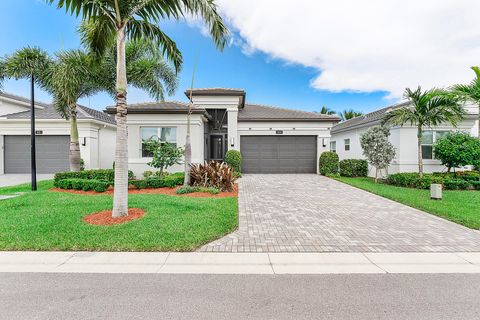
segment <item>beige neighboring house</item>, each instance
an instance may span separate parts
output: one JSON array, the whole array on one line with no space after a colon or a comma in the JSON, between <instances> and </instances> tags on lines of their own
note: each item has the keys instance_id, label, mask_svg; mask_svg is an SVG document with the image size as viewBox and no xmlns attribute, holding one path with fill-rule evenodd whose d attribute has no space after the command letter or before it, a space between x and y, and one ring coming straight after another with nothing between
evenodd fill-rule
<instances>
[{"instance_id":1,"label":"beige neighboring house","mask_svg":"<svg viewBox=\"0 0 480 320\"><path fill-rule=\"evenodd\" d=\"M0 93L0 174L17 173L30 173L30 100L22 97L6 93ZM58 114L53 106L45 103L36 102L36 129L37 173L52 173L69 170L69 158L70 124ZM78 122L81 156L85 163L86 168L112 168L114 157L115 137L116 127L114 118L102 112L78 105Z\"/></svg>"},{"instance_id":2,"label":"beige neighboring house","mask_svg":"<svg viewBox=\"0 0 480 320\"><path fill-rule=\"evenodd\" d=\"M340 160L347 159L364 159L363 152L360 143L360 136L366 131L373 126L380 125L385 113L395 108L409 105L406 103L394 104L359 117L339 123L332 128L332 137L330 143L330 149L339 155ZM461 131L470 133L473 136L478 136L478 106L466 105L465 109L467 113L463 121L460 122L456 128L448 124L443 125L431 128L429 127L424 128L424 135L422 143L424 170L426 172L439 172L446 171L446 167L442 165L440 161L436 159L433 150L433 145L437 140L450 131ZM391 128L389 140L394 146L396 151L396 155L388 169L388 173L409 172L418 172L417 128L406 123L404 126L396 126ZM375 169L369 165L369 176L375 176ZM385 175L384 171L381 175Z\"/></svg>"},{"instance_id":3,"label":"beige neighboring house","mask_svg":"<svg viewBox=\"0 0 480 320\"><path fill-rule=\"evenodd\" d=\"M210 160L223 160L227 149L239 150L243 158L242 167L243 173L317 173L319 155L324 151L329 150L330 130L340 119L336 116L248 103L246 101L246 91L239 89L211 88L187 90L185 93L188 98L192 92L194 107L191 117L192 162L199 163ZM154 170L146 164L152 159L144 147L144 141L153 137L184 147L186 136L188 104L184 102L152 102L154 103L129 104L127 117L128 133L129 167L139 178L145 170ZM167 170L171 172L183 171L183 165L177 165ZM106 112L114 116L115 107L107 107Z\"/></svg>"}]
</instances>

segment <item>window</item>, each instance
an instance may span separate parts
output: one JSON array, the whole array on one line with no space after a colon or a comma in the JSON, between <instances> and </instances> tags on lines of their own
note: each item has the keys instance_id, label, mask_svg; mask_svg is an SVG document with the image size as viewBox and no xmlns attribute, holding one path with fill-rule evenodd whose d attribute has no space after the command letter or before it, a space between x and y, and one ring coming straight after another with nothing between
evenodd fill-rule
<instances>
[{"instance_id":1,"label":"window","mask_svg":"<svg viewBox=\"0 0 480 320\"><path fill-rule=\"evenodd\" d=\"M331 151L336 153L336 141L331 141L330 144L330 149Z\"/></svg>"},{"instance_id":2,"label":"window","mask_svg":"<svg viewBox=\"0 0 480 320\"><path fill-rule=\"evenodd\" d=\"M173 143L176 147L176 128L172 127L143 127L139 130L141 130L141 147L142 157L152 157L152 154L148 152L145 148L145 141L152 139L157 139L163 142Z\"/></svg>"},{"instance_id":3,"label":"window","mask_svg":"<svg viewBox=\"0 0 480 320\"><path fill-rule=\"evenodd\" d=\"M350 139L344 139L344 141L345 151L349 151L350 149Z\"/></svg>"},{"instance_id":4,"label":"window","mask_svg":"<svg viewBox=\"0 0 480 320\"><path fill-rule=\"evenodd\" d=\"M428 160L435 159L433 151L433 147L434 143L450 132L448 131L423 131L423 133L421 141L422 155L422 159Z\"/></svg>"}]
</instances>

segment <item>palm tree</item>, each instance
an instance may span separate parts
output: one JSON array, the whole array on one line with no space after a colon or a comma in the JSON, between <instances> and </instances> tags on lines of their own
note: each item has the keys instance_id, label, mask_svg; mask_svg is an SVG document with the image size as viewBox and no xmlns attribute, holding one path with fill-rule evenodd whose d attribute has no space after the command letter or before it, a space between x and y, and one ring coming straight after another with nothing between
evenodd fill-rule
<instances>
[{"instance_id":1,"label":"palm tree","mask_svg":"<svg viewBox=\"0 0 480 320\"><path fill-rule=\"evenodd\" d=\"M5 62L3 58L0 58L0 92L1 92L3 88L3 84L6 76Z\"/></svg>"},{"instance_id":2,"label":"palm tree","mask_svg":"<svg viewBox=\"0 0 480 320\"><path fill-rule=\"evenodd\" d=\"M363 115L363 113L361 112L356 111L352 109L348 109L350 110L345 110L339 114L340 117L342 121L344 121L352 119Z\"/></svg>"},{"instance_id":3,"label":"palm tree","mask_svg":"<svg viewBox=\"0 0 480 320\"><path fill-rule=\"evenodd\" d=\"M185 170L184 187L189 186L191 182L191 153L192 155L191 146L191 141L190 137L191 127L191 116L193 104L193 90L194 80L196 65L195 64L192 74L191 84L189 97L189 101L187 117L187 130L185 150Z\"/></svg>"},{"instance_id":4,"label":"palm tree","mask_svg":"<svg viewBox=\"0 0 480 320\"><path fill-rule=\"evenodd\" d=\"M423 91L420 86L414 91L409 88L405 89L404 97L410 101L409 105L397 108L387 112L384 117L383 123L396 126L398 125L402 126L407 123L417 127L418 163L418 170L421 178L423 175L423 161L421 143L423 135L423 130L426 126L430 128L442 124L449 123L455 127L463 119L465 112L459 104L458 99L441 90L434 89Z\"/></svg>"},{"instance_id":5,"label":"palm tree","mask_svg":"<svg viewBox=\"0 0 480 320\"><path fill-rule=\"evenodd\" d=\"M325 106L322 106L322 107L319 113L321 114L332 115L336 114L336 112L329 108Z\"/></svg>"},{"instance_id":6,"label":"palm tree","mask_svg":"<svg viewBox=\"0 0 480 320\"><path fill-rule=\"evenodd\" d=\"M81 156L80 152L78 128L77 123L77 101L96 93L100 90L99 86L96 84L99 73L99 66L91 58L88 54L81 50L70 50L60 52L56 54L56 60L51 65L44 75L43 86L53 97L53 104L57 111L66 119L70 121L70 153L69 158L71 171L80 171Z\"/></svg>"},{"instance_id":7,"label":"palm tree","mask_svg":"<svg viewBox=\"0 0 480 320\"><path fill-rule=\"evenodd\" d=\"M209 27L210 33L217 47L224 48L228 31L217 11L215 3L211 0L167 0L163 1L141 0L47 0L50 3L57 3L57 7L65 9L72 14L81 15L84 21L82 32L82 41L96 53L100 55L112 44L116 44L116 115L117 125L115 163L115 185L112 217L119 217L128 215L128 160L126 116L127 112L127 79L125 49L126 39L136 40L145 39L153 42L160 47L166 55L174 64L177 72L182 64L182 56L175 43L157 26L161 19L180 19L186 14L196 16L201 15Z\"/></svg>"},{"instance_id":8,"label":"palm tree","mask_svg":"<svg viewBox=\"0 0 480 320\"><path fill-rule=\"evenodd\" d=\"M41 84L46 69L47 71L52 62L51 59L47 53L39 48L35 47L26 47L17 51L12 55L5 57L2 63L0 79L1 78L29 79L31 87L31 183L32 191L37 191L36 174L36 153L35 130L35 84Z\"/></svg>"},{"instance_id":9,"label":"palm tree","mask_svg":"<svg viewBox=\"0 0 480 320\"><path fill-rule=\"evenodd\" d=\"M479 117L478 136L480 139L480 69L477 65L470 68L475 72L476 76L470 83L466 85L462 84L458 84L451 87L451 92L457 96L464 101L470 101L476 104L479 108Z\"/></svg>"}]
</instances>

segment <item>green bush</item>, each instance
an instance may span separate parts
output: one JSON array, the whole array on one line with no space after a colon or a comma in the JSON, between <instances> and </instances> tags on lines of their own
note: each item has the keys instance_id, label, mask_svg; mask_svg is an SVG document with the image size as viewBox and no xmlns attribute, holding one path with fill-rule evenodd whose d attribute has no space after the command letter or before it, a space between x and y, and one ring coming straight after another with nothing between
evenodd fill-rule
<instances>
[{"instance_id":1,"label":"green bush","mask_svg":"<svg viewBox=\"0 0 480 320\"><path fill-rule=\"evenodd\" d=\"M225 155L225 163L235 170L235 172L240 173L241 173L241 166L242 158L241 153L237 150L228 150Z\"/></svg>"},{"instance_id":2,"label":"green bush","mask_svg":"<svg viewBox=\"0 0 480 320\"><path fill-rule=\"evenodd\" d=\"M159 188L168 187L172 188L178 185L183 185L184 180L184 176L185 176L183 172L176 172L178 173L171 174L162 178L158 178L152 175L150 178L142 180L133 180L129 181L129 184L133 185L136 189L155 188Z\"/></svg>"},{"instance_id":3,"label":"green bush","mask_svg":"<svg viewBox=\"0 0 480 320\"><path fill-rule=\"evenodd\" d=\"M444 177L440 175L430 174L425 174L421 179L418 173L395 173L397 174L392 174L387 177L386 182L387 184L402 187L424 189L429 189L431 184L443 184L444 180Z\"/></svg>"},{"instance_id":4,"label":"green bush","mask_svg":"<svg viewBox=\"0 0 480 320\"><path fill-rule=\"evenodd\" d=\"M334 174L338 173L339 167L339 158L338 156L335 152L327 151L323 152L320 156L319 163L319 170L322 175Z\"/></svg>"},{"instance_id":5,"label":"green bush","mask_svg":"<svg viewBox=\"0 0 480 320\"><path fill-rule=\"evenodd\" d=\"M151 177L154 173L152 171L148 170L143 172L143 177L147 179L147 178Z\"/></svg>"},{"instance_id":6,"label":"green bush","mask_svg":"<svg viewBox=\"0 0 480 320\"><path fill-rule=\"evenodd\" d=\"M444 184L445 189L450 190L463 190L468 189L471 185L471 183L467 181L463 180L446 180L445 179Z\"/></svg>"},{"instance_id":7,"label":"green bush","mask_svg":"<svg viewBox=\"0 0 480 320\"><path fill-rule=\"evenodd\" d=\"M211 188L199 187L188 186L185 186L178 188L176 191L177 194L185 194L197 192L207 192L215 195L220 193L220 191L219 189L210 187Z\"/></svg>"},{"instance_id":8,"label":"green bush","mask_svg":"<svg viewBox=\"0 0 480 320\"><path fill-rule=\"evenodd\" d=\"M341 176L350 177L366 177L368 174L368 163L366 160L356 159L346 159L339 162L339 172Z\"/></svg>"},{"instance_id":9,"label":"green bush","mask_svg":"<svg viewBox=\"0 0 480 320\"><path fill-rule=\"evenodd\" d=\"M54 184L57 188L57 183L59 180L70 179L77 179L98 180L102 180L114 183L114 169L97 169L95 170L86 170L78 172L64 172L56 173L54 177ZM133 179L134 175L132 171L129 171L128 174L129 179Z\"/></svg>"},{"instance_id":10,"label":"green bush","mask_svg":"<svg viewBox=\"0 0 480 320\"><path fill-rule=\"evenodd\" d=\"M480 191L480 181L471 181L470 183L472 187L476 190Z\"/></svg>"},{"instance_id":11,"label":"green bush","mask_svg":"<svg viewBox=\"0 0 480 320\"><path fill-rule=\"evenodd\" d=\"M109 182L101 180L83 179L64 179L62 180L58 180L56 184L57 187L63 189L70 189L88 191L92 190L96 192L105 192L111 184Z\"/></svg>"},{"instance_id":12,"label":"green bush","mask_svg":"<svg viewBox=\"0 0 480 320\"><path fill-rule=\"evenodd\" d=\"M147 180L133 180L129 181L129 184L134 186L137 189L144 189L148 187Z\"/></svg>"}]
</instances>

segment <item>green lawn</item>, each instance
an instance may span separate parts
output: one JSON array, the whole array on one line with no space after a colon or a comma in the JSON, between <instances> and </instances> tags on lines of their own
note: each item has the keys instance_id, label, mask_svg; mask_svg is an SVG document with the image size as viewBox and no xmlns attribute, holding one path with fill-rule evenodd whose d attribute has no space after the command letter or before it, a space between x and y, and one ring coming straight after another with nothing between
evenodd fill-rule
<instances>
[{"instance_id":1,"label":"green lawn","mask_svg":"<svg viewBox=\"0 0 480 320\"><path fill-rule=\"evenodd\" d=\"M473 229L480 229L480 191L443 191L443 200L431 200L429 196L429 190L411 189L392 186L381 183L375 183L373 179L367 178L354 178L338 177L337 180L384 197L427 212L463 225Z\"/></svg>"},{"instance_id":2,"label":"green lawn","mask_svg":"<svg viewBox=\"0 0 480 320\"><path fill-rule=\"evenodd\" d=\"M237 198L194 198L149 194L129 195L129 206L145 209L146 214L143 218L120 225L108 226L96 226L84 224L81 220L85 215L112 208L112 196L104 195L91 196L52 192L47 191L52 187L52 181L41 181L37 192L31 192L28 185L0 188L0 194L7 194L17 192L27 192L19 197L0 201L0 250L62 250L147 251L189 251L233 231L237 226Z\"/></svg>"}]
</instances>

